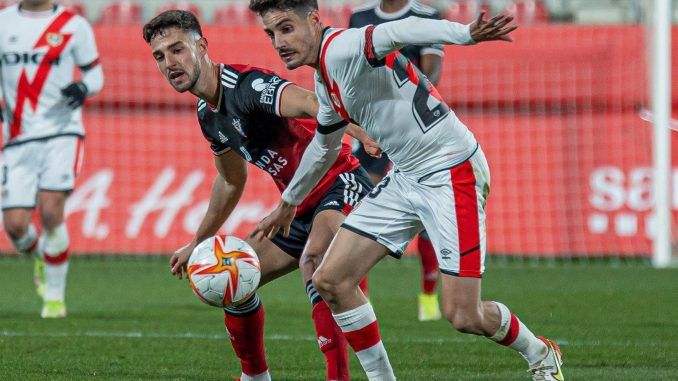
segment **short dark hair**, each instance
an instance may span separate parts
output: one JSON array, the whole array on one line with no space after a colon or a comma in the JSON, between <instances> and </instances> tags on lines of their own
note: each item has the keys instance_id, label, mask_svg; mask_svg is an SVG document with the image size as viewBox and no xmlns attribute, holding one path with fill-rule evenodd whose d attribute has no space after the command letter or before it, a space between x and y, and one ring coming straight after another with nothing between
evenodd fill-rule
<instances>
[{"instance_id":1,"label":"short dark hair","mask_svg":"<svg viewBox=\"0 0 678 381\"><path fill-rule=\"evenodd\" d=\"M143 26L143 38L149 45L152 39L160 35L164 34L167 29L176 28L184 32L192 32L196 33L201 37L203 36L200 24L196 16L190 12L182 10L168 10L158 15Z\"/></svg>"},{"instance_id":2,"label":"short dark hair","mask_svg":"<svg viewBox=\"0 0 678 381\"><path fill-rule=\"evenodd\" d=\"M309 12L313 10L318 10L318 4L317 0L250 0L249 9L254 12L260 15L270 10L291 11L305 11Z\"/></svg>"}]
</instances>

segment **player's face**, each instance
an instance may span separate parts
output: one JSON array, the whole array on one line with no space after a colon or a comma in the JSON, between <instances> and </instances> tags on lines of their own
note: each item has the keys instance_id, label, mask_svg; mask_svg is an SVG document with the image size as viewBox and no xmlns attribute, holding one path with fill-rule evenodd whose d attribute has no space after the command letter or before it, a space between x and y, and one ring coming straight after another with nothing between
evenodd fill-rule
<instances>
[{"instance_id":1,"label":"player's face","mask_svg":"<svg viewBox=\"0 0 678 381\"><path fill-rule=\"evenodd\" d=\"M317 11L309 12L305 14L292 11L269 10L261 16L265 31L270 38L271 42L288 69L295 69L303 65L311 65L315 63L317 59L317 50L321 33L322 27L319 21Z\"/></svg>"},{"instance_id":2,"label":"player's face","mask_svg":"<svg viewBox=\"0 0 678 381\"><path fill-rule=\"evenodd\" d=\"M201 70L201 64L200 57L206 49L206 45L203 39L175 28L172 28L157 36L151 42L151 49L159 69L177 92L184 92L190 90L194 87L200 76Z\"/></svg>"}]
</instances>

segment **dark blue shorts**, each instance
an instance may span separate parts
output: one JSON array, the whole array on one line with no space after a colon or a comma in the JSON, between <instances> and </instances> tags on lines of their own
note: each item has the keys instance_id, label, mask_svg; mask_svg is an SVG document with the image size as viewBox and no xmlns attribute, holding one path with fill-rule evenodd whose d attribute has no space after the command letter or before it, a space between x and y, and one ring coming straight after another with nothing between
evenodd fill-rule
<instances>
[{"instance_id":1,"label":"dark blue shorts","mask_svg":"<svg viewBox=\"0 0 678 381\"><path fill-rule=\"evenodd\" d=\"M272 240L272 242L286 253L295 258L300 258L309 236L315 216L319 213L325 210L337 210L342 212L347 215L358 202L372 190L373 186L368 174L361 166L352 171L340 174L332 186L320 201L315 209L303 215L296 217L291 224L289 236L285 239L282 228Z\"/></svg>"}]
</instances>

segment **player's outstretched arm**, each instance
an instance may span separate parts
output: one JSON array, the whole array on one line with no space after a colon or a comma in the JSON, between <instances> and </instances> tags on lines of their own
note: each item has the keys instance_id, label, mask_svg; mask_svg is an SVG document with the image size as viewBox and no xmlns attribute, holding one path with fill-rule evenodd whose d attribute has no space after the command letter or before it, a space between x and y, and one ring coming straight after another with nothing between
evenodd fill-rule
<instances>
[{"instance_id":1,"label":"player's outstretched arm","mask_svg":"<svg viewBox=\"0 0 678 381\"><path fill-rule=\"evenodd\" d=\"M247 178L247 168L245 160L231 150L220 156L215 156L215 165L219 173L213 183L208 209L192 241L175 252L170 259L171 273L182 279L186 272L186 264L195 246L204 240L216 234L238 203L243 192Z\"/></svg>"},{"instance_id":2,"label":"player's outstretched arm","mask_svg":"<svg viewBox=\"0 0 678 381\"><path fill-rule=\"evenodd\" d=\"M305 150L298 167L290 183L282 194L281 201L277 208L257 225L250 236L260 240L264 235L272 239L282 227L285 238L289 235L290 227L295 215L296 208L309 194L335 162L341 150L341 142L347 123L343 122L334 126L319 126L314 137Z\"/></svg>"},{"instance_id":3,"label":"player's outstretched arm","mask_svg":"<svg viewBox=\"0 0 678 381\"><path fill-rule=\"evenodd\" d=\"M518 27L514 25L507 25L513 20L513 16L498 15L487 21L483 19L485 13L481 13L478 19L470 25L466 25L450 21L421 18L412 16L404 19L381 24L375 27L372 33L372 48L376 58L381 59L407 45L453 44L460 45L470 45L478 42L498 40L511 41L508 34Z\"/></svg>"}]
</instances>

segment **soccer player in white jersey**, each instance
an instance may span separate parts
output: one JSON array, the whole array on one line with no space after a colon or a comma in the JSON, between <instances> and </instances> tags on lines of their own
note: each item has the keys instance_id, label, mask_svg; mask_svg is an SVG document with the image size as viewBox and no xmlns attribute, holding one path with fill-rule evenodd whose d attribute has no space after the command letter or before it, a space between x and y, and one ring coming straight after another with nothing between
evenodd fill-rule
<instances>
[{"instance_id":1,"label":"soccer player in white jersey","mask_svg":"<svg viewBox=\"0 0 678 381\"><path fill-rule=\"evenodd\" d=\"M85 19L48 0L24 0L0 11L0 83L4 100L3 117L3 143L2 204L4 228L15 248L20 252L36 256L36 286L44 301L41 316L45 318L66 317L65 292L68 263L69 237L64 221L64 208L67 197L74 187L75 177L82 163L84 130L82 125L81 106L87 97L100 91L103 85L103 75L92 29ZM32 222L32 213L38 207L43 230L40 236ZM82 71L82 80L74 81L75 66Z\"/></svg>"},{"instance_id":2,"label":"soccer player in white jersey","mask_svg":"<svg viewBox=\"0 0 678 381\"><path fill-rule=\"evenodd\" d=\"M441 272L443 309L445 317L461 332L485 336L520 353L528 361L533 380L562 380L560 351L554 342L535 336L503 303L481 300L481 279L484 269L485 241L485 204L489 189L489 169L483 152L472 134L447 106L427 79L406 59L396 51L407 44L468 44L497 40L512 41L508 34L517 27L510 25L511 17L497 16L487 21L481 16L470 25L414 17L358 29L325 29L318 17L317 0L251 0L250 9L261 16L265 30L287 68L292 69L305 65L315 68L315 86L320 106L317 121L324 129L341 131L350 120L363 127L390 157L395 168L346 218L313 278L313 284L329 306L370 380L395 380L394 375L379 333L376 317L371 305L357 287L358 282L380 259L389 254L398 257L411 239L425 227L435 248ZM302 171L306 176L295 176L283 194L281 204L257 226L257 234L274 234L281 228L287 230L295 212L295 207L334 160L336 146L319 138L305 153L299 168L312 167L313 171Z\"/></svg>"}]
</instances>

